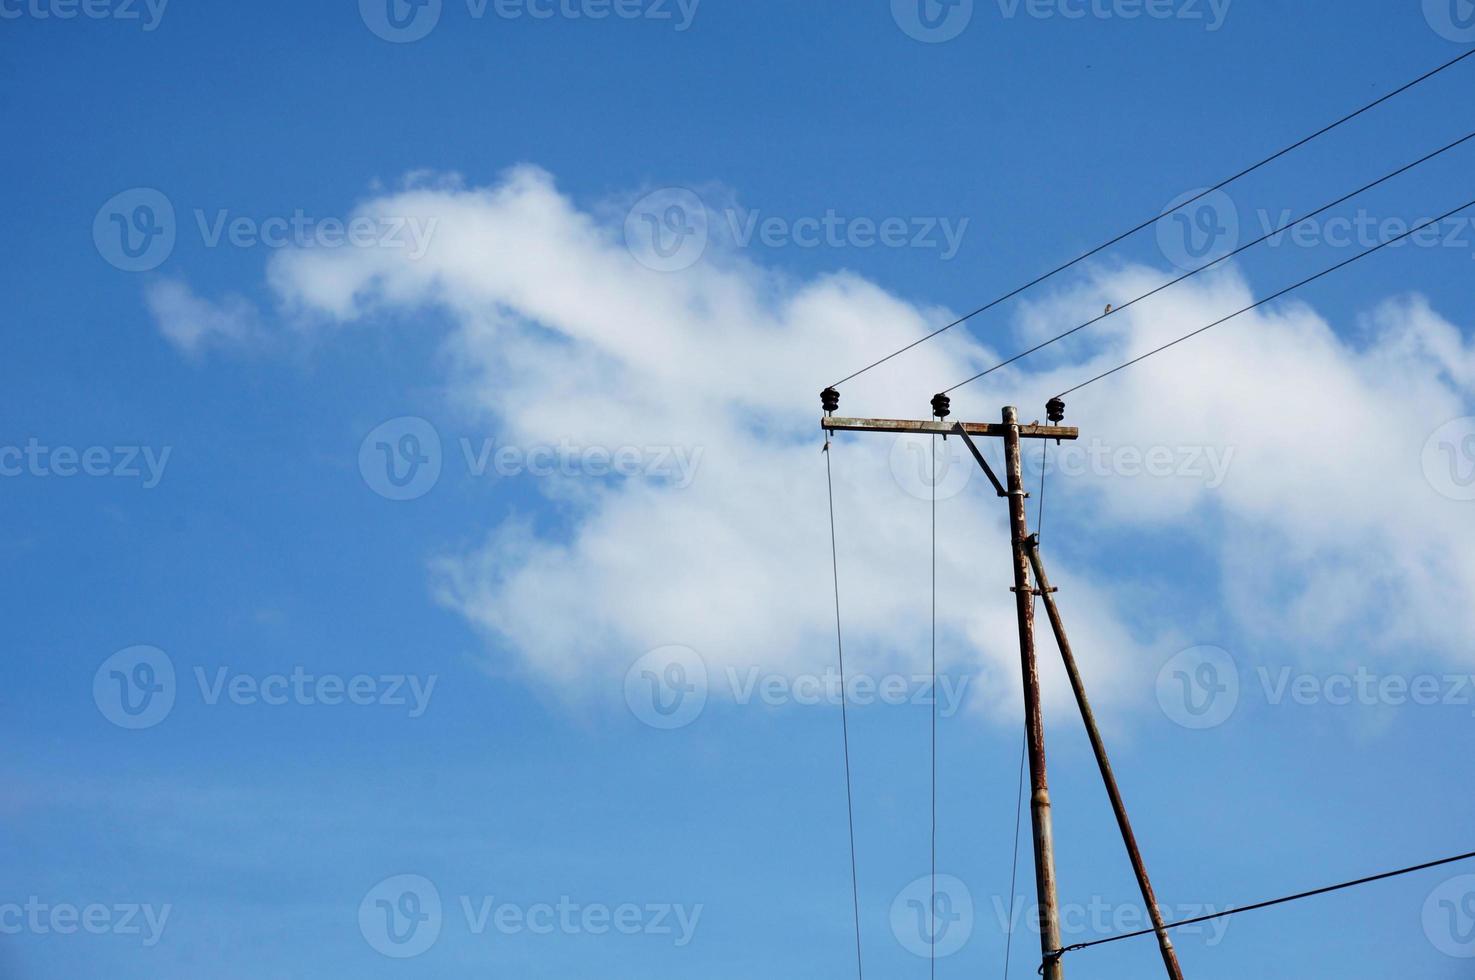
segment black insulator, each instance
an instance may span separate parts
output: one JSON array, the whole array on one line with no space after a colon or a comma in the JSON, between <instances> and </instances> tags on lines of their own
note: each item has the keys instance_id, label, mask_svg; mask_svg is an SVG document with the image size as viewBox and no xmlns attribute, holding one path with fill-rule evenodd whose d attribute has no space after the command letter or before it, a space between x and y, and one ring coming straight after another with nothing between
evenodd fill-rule
<instances>
[{"instance_id":1,"label":"black insulator","mask_svg":"<svg viewBox=\"0 0 1475 980\"><path fill-rule=\"evenodd\" d=\"M950 398L945 394L941 393L933 396L931 403L934 416L940 419L946 419L950 414Z\"/></svg>"},{"instance_id":2,"label":"black insulator","mask_svg":"<svg viewBox=\"0 0 1475 980\"><path fill-rule=\"evenodd\" d=\"M1064 419L1065 413L1065 404L1062 398L1057 397L1050 399L1047 403L1047 418L1052 423L1059 423Z\"/></svg>"},{"instance_id":3,"label":"black insulator","mask_svg":"<svg viewBox=\"0 0 1475 980\"><path fill-rule=\"evenodd\" d=\"M830 387L823 390L821 394L823 410L827 413L832 413L838 409L840 395L837 389Z\"/></svg>"}]
</instances>

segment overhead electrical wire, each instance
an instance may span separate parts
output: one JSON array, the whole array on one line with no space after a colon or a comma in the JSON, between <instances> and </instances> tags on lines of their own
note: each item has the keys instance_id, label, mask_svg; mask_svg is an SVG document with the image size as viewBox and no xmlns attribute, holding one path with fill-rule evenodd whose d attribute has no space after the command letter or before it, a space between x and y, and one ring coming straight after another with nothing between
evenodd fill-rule
<instances>
[{"instance_id":1,"label":"overhead electrical wire","mask_svg":"<svg viewBox=\"0 0 1475 980\"><path fill-rule=\"evenodd\" d=\"M829 387L836 388L908 351L1042 283L1153 225L1167 215L1191 205L1306 145L1475 55L1472 49L1369 103L1190 198L1094 248L989 302L969 313L848 375Z\"/></svg>"},{"instance_id":2,"label":"overhead electrical wire","mask_svg":"<svg viewBox=\"0 0 1475 980\"><path fill-rule=\"evenodd\" d=\"M836 539L830 444L828 440L824 449L829 507L836 620L837 650L839 665L840 696L848 826L857 973L859 980L863 980L863 968L858 890L858 876L856 856L853 797L848 734L848 714L841 626L840 596L838 578L838 553Z\"/></svg>"},{"instance_id":3,"label":"overhead electrical wire","mask_svg":"<svg viewBox=\"0 0 1475 980\"><path fill-rule=\"evenodd\" d=\"M1441 223L1454 215L1475 205L1474 199L1438 217L1431 219L1405 233L1385 241L1378 245L1254 303L1242 309L1099 374L1062 392L1056 397L1061 398L1125 369L1252 310L1256 309L1416 234L1431 226Z\"/></svg>"},{"instance_id":4,"label":"overhead electrical wire","mask_svg":"<svg viewBox=\"0 0 1475 980\"><path fill-rule=\"evenodd\" d=\"M1173 929L1298 901L1468 860L1475 858L1475 851L1417 865L1249 905L1165 924L1164 929ZM1153 934L1155 930L1150 928L1065 947L1052 953L1048 959L1058 959L1065 954L1112 943Z\"/></svg>"},{"instance_id":5,"label":"overhead electrical wire","mask_svg":"<svg viewBox=\"0 0 1475 980\"><path fill-rule=\"evenodd\" d=\"M1017 786L1015 797L1016 807L1013 847L1012 851L1009 920L1010 926L1006 932L1006 947L1004 961L1004 980L1008 980L1012 947L1014 914L1016 895L1019 848L1025 766L1027 755L1027 734L1021 733L1021 748Z\"/></svg>"},{"instance_id":6,"label":"overhead electrical wire","mask_svg":"<svg viewBox=\"0 0 1475 980\"><path fill-rule=\"evenodd\" d=\"M938 457L935 436L932 444L931 503L931 717L930 721L931 801L929 923L929 976L935 980L937 931L936 926L937 898L937 657L937 617L937 495Z\"/></svg>"},{"instance_id":7,"label":"overhead electrical wire","mask_svg":"<svg viewBox=\"0 0 1475 980\"><path fill-rule=\"evenodd\" d=\"M1055 276L1156 223L1167 215L1193 204L1475 55L1474 49L1426 73L1170 209L855 372L832 385L825 396L835 396L835 388ZM1474 139L1474 132L1212 261L1205 264L1087 322L1047 340L945 390L939 398L978 379L1188 279ZM863 980L863 967L852 777L850 759L832 469L827 439L825 450L834 586L850 862L857 976ZM1062 392L1057 398L1064 397L1220 325L1267 304L1475 206L1475 199L1250 305L1095 376ZM935 952L937 806L936 611L936 499L937 460L934 452L932 479L932 623L931 656L934 696L931 714L931 903L929 922L932 944L931 975L935 976ZM1165 928L1171 929L1295 901L1473 858L1475 852L1205 916L1169 923ZM1046 964L1068 953L1154 933L1153 928L1061 948L1046 955ZM1016 794L1016 818L1011 889L1011 923L1018 864L1023 767L1021 756L1020 787ZM1042 446L1037 532L1042 527L1047 456ZM1007 980L1012 930L1004 964Z\"/></svg>"},{"instance_id":8,"label":"overhead electrical wire","mask_svg":"<svg viewBox=\"0 0 1475 980\"><path fill-rule=\"evenodd\" d=\"M1475 139L1475 130L1467 135L1333 201L1301 217L1285 223L1266 234L1163 284L1079 325L1047 339L996 364L946 389L942 393L947 394L993 373L1102 321L1282 234L1286 233L1297 226L1410 171L1470 141Z\"/></svg>"}]
</instances>

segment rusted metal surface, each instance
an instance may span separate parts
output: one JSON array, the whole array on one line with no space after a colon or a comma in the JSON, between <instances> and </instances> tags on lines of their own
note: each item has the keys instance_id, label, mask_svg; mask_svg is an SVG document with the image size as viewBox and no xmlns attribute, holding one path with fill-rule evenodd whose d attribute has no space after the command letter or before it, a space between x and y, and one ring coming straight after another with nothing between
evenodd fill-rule
<instances>
[{"instance_id":1,"label":"rusted metal surface","mask_svg":"<svg viewBox=\"0 0 1475 980\"><path fill-rule=\"evenodd\" d=\"M967 447L987 476L999 497L1007 497L1007 492L983 455L966 430L960 425L955 425L954 431L959 434Z\"/></svg>"},{"instance_id":2,"label":"rusted metal surface","mask_svg":"<svg viewBox=\"0 0 1475 980\"><path fill-rule=\"evenodd\" d=\"M946 422L835 417L826 417L821 420L822 428L832 431L877 431L899 433L946 435L954 433L959 425L969 435L1002 438L1006 436L1006 426L990 423L950 423ZM1079 428L1031 424L1018 426L1018 438L1039 439L1076 440L1079 436Z\"/></svg>"},{"instance_id":3,"label":"rusted metal surface","mask_svg":"<svg viewBox=\"0 0 1475 980\"><path fill-rule=\"evenodd\" d=\"M1009 406L1003 410L1002 434L1004 438L1014 574L1014 581L1024 693L1027 752L1031 783L1031 814L1043 965L1041 973L1045 980L1062 980L1063 970L1058 953L1062 948L1053 851L1053 837L1038 670L1034 644L1034 606L1030 577L1029 538L1022 475L1020 440L1023 434L1017 423L1017 409Z\"/></svg>"},{"instance_id":4,"label":"rusted metal surface","mask_svg":"<svg viewBox=\"0 0 1475 980\"><path fill-rule=\"evenodd\" d=\"M1112 768L1063 625L1040 555L1037 538L1032 537L1027 540L1028 557L1075 696L1144 902L1148 911L1168 975L1171 980L1183 980L1183 975L1157 903L1155 895Z\"/></svg>"}]
</instances>

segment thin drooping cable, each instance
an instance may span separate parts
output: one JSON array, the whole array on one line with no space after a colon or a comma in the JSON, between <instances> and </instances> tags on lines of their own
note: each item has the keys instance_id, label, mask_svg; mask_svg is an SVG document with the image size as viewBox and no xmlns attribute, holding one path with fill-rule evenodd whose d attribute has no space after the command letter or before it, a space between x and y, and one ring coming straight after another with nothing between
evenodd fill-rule
<instances>
[{"instance_id":1,"label":"thin drooping cable","mask_svg":"<svg viewBox=\"0 0 1475 980\"><path fill-rule=\"evenodd\" d=\"M1475 131L1460 139L1329 203L1308 214L1284 224L1254 241L1249 242L1220 257L1202 265L1088 321L1045 340L986 369L943 391L947 394L995 372L1125 310L1275 237L1403 174L1463 144L1475 139Z\"/></svg>"},{"instance_id":2,"label":"thin drooping cable","mask_svg":"<svg viewBox=\"0 0 1475 980\"><path fill-rule=\"evenodd\" d=\"M1302 147L1454 66L1475 54L1472 50L1441 65L1374 101L1369 103L1302 139L1179 204L1169 212L1163 212L990 302L847 376L832 386L837 388L841 385L1040 284L1134 235L1174 212L1185 208Z\"/></svg>"},{"instance_id":3,"label":"thin drooping cable","mask_svg":"<svg viewBox=\"0 0 1475 980\"><path fill-rule=\"evenodd\" d=\"M1355 880L1228 910L1165 924L1164 929L1173 929L1298 901L1426 870L1475 858L1475 851L1410 867L1378 874ZM1128 939L1154 934L1155 928L1141 930L1065 947L1052 955L1057 959L1064 954Z\"/></svg>"},{"instance_id":4,"label":"thin drooping cable","mask_svg":"<svg viewBox=\"0 0 1475 980\"><path fill-rule=\"evenodd\" d=\"M838 579L838 554L836 540L832 474L830 459L830 447L827 443L824 453L826 461L827 489L828 495L836 617L837 651L839 663L840 697L842 713L842 735L844 751L844 759L853 907L858 979L863 980L863 966L861 947L861 929L860 925L852 784L848 738L848 715L840 611L840 599Z\"/></svg>"},{"instance_id":5,"label":"thin drooping cable","mask_svg":"<svg viewBox=\"0 0 1475 980\"><path fill-rule=\"evenodd\" d=\"M1017 887L1017 875L1025 765L1027 754L1027 737L1022 733L1018 780L1016 795L1016 815L1011 870L1010 900L1005 958L1004 980L1008 980L1014 924L1014 916Z\"/></svg>"},{"instance_id":6,"label":"thin drooping cable","mask_svg":"<svg viewBox=\"0 0 1475 980\"><path fill-rule=\"evenodd\" d=\"M1012 856L1010 895L1009 927L1006 931L1006 944L1004 980L1008 978L1012 948L1013 925L1017 883L1018 851L1020 835L1025 764L1027 755L1027 730L1021 737L1021 748L1016 797L1016 815ZM1048 467L1048 441L1041 441L1041 467L1039 491L1039 499L1037 503L1036 536L1042 534L1046 478ZM1032 596L1032 608L1035 601Z\"/></svg>"},{"instance_id":7,"label":"thin drooping cable","mask_svg":"<svg viewBox=\"0 0 1475 980\"><path fill-rule=\"evenodd\" d=\"M1046 476L1048 465L1048 440L1041 440L1041 468L1039 492L1040 496L1037 506L1037 514L1035 535L1037 539L1042 537L1045 496Z\"/></svg>"},{"instance_id":8,"label":"thin drooping cable","mask_svg":"<svg viewBox=\"0 0 1475 980\"><path fill-rule=\"evenodd\" d=\"M931 745L931 847L929 921L929 975L935 980L936 951L937 861L937 664L936 650L937 624L936 618L937 592L937 439L933 438L931 488Z\"/></svg>"},{"instance_id":9,"label":"thin drooping cable","mask_svg":"<svg viewBox=\"0 0 1475 980\"><path fill-rule=\"evenodd\" d=\"M1237 317L1260 307L1388 247L1417 233L1475 205L1474 199L1399 236L1387 240L1376 246L1316 274L1223 318L1182 336L1153 350L1149 351L1062 392L1058 397L1063 397L1138 363Z\"/></svg>"}]
</instances>

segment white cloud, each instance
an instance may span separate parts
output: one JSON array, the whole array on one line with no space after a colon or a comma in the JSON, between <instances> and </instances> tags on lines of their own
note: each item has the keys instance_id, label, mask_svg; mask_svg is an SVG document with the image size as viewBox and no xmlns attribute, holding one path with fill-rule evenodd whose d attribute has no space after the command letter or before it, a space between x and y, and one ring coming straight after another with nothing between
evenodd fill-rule
<instances>
[{"instance_id":1,"label":"white cloud","mask_svg":"<svg viewBox=\"0 0 1475 980\"><path fill-rule=\"evenodd\" d=\"M259 317L254 307L242 297L231 296L218 303L198 297L188 285L178 280L167 279L152 283L146 292L146 302L161 333L173 344L188 355L197 355L208 346L218 344L240 345L261 335Z\"/></svg>"},{"instance_id":2,"label":"white cloud","mask_svg":"<svg viewBox=\"0 0 1475 980\"><path fill-rule=\"evenodd\" d=\"M563 687L620 674L642 651L671 642L697 648L713 667L752 665L819 671L834 660L824 476L817 421L819 388L872 356L914 340L946 314L917 308L848 273L794 284L719 249L686 272L649 271L622 246L619 226L578 210L543 171L522 167L492 187L420 186L366 202L361 211L437 218L437 232L423 259L376 249L292 250L273 257L268 280L290 309L344 323L378 308L448 312L459 389L515 443L700 448L702 466L690 488L644 479L582 487L571 525L555 540L519 527L492 529L483 548L438 563L442 599L515 650L527 672ZM1467 662L1475 561L1468 548L1475 507L1439 496L1425 478L1419 452L1436 426L1469 410L1475 350L1420 300L1401 299L1373 312L1356 346L1306 307L1289 303L1245 316L1072 398L1070 419L1111 449L1223 449L1232 467L1214 489L1201 476L1129 477L1108 468L1051 484L1064 504L1129 527L1178 529L1232 584L1225 599L1245 627L1299 645L1420 643ZM848 649L860 664L920 664L926 653L928 505L904 492L890 465L890 439L848 436L833 453ZM944 657L1010 680L990 689L1012 703L1017 665L1003 507L976 485L940 505L939 570ZM992 418L1005 401L1030 406L1109 365L1251 302L1250 289L1232 268L1172 290L1112 318L1039 360L1041 369L1003 371L957 394L955 416ZM1179 642L1170 608L1145 617L1141 597L1123 591L1111 567L1094 570L1053 563L1095 692L1105 703L1151 687L1140 680ZM843 411L893 417L923 414L931 393L990 364L999 353L955 331L845 386ZM1163 281L1163 270L1099 269L1021 309L1025 335L1053 333ZM1161 622L1162 634L1135 637L1123 622Z\"/></svg>"}]
</instances>

